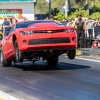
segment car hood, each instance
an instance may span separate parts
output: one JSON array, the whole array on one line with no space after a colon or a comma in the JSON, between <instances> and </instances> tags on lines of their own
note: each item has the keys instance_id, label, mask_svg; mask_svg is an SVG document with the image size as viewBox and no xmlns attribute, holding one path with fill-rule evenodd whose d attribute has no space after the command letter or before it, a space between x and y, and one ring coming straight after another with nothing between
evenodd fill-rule
<instances>
[{"instance_id":1,"label":"car hood","mask_svg":"<svg viewBox=\"0 0 100 100\"><path fill-rule=\"evenodd\" d=\"M47 30L60 29L64 29L69 28L67 29L72 28L74 27L70 26L65 26L60 24L52 23L39 23L37 24L31 25L27 28L33 28L37 30L38 29L45 30L43 29Z\"/></svg>"}]
</instances>

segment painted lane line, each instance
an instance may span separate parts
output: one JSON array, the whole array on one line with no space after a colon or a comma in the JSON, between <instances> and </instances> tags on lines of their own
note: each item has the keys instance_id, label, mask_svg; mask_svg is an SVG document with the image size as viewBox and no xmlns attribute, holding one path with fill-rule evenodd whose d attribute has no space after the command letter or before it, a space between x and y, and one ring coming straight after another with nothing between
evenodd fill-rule
<instances>
[{"instance_id":1,"label":"painted lane line","mask_svg":"<svg viewBox=\"0 0 100 100\"><path fill-rule=\"evenodd\" d=\"M8 94L1 91L0 90L0 95L1 99L0 100L20 100Z\"/></svg>"},{"instance_id":2,"label":"painted lane line","mask_svg":"<svg viewBox=\"0 0 100 100\"><path fill-rule=\"evenodd\" d=\"M88 61L99 62L100 64L100 60L89 59L85 58L75 57L75 59L85 60ZM67 57L66 55L65 57Z\"/></svg>"},{"instance_id":3,"label":"painted lane line","mask_svg":"<svg viewBox=\"0 0 100 100\"><path fill-rule=\"evenodd\" d=\"M91 59L83 58L76 57L75 59L78 59L83 60L96 62L100 62L100 60L95 60Z\"/></svg>"}]
</instances>

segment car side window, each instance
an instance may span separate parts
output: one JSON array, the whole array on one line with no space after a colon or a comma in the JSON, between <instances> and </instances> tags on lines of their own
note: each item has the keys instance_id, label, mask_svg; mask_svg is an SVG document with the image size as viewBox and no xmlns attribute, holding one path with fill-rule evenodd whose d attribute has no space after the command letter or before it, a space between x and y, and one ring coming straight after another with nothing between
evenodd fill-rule
<instances>
[{"instance_id":1,"label":"car side window","mask_svg":"<svg viewBox=\"0 0 100 100\"><path fill-rule=\"evenodd\" d=\"M9 34L13 32L14 30L14 24L11 28L10 32L9 33Z\"/></svg>"}]
</instances>

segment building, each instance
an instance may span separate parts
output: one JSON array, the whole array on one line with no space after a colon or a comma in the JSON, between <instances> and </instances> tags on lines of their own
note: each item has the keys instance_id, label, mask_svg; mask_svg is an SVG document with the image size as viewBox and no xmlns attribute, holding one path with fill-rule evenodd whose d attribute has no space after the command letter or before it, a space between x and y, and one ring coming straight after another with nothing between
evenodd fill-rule
<instances>
[{"instance_id":1,"label":"building","mask_svg":"<svg viewBox=\"0 0 100 100\"><path fill-rule=\"evenodd\" d=\"M35 19L34 18L34 2L35 4L36 0L0 0L0 19L1 21L4 17L9 16L14 16L18 18L19 19L23 18L22 17L22 16L26 17L31 20Z\"/></svg>"}]
</instances>

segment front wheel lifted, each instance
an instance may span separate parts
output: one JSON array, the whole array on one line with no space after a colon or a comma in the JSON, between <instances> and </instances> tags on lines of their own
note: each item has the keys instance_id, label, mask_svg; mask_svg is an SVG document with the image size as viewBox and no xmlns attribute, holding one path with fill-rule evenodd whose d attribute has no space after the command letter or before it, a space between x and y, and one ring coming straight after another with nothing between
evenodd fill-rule
<instances>
[{"instance_id":1,"label":"front wheel lifted","mask_svg":"<svg viewBox=\"0 0 100 100\"><path fill-rule=\"evenodd\" d=\"M68 58L72 60L73 59L75 58L76 54L76 49L72 49L74 50L69 50L68 54Z\"/></svg>"},{"instance_id":2,"label":"front wheel lifted","mask_svg":"<svg viewBox=\"0 0 100 100\"><path fill-rule=\"evenodd\" d=\"M0 52L0 61L2 65L2 67L7 67L11 66L12 62L12 60L7 60L4 55L3 49L1 47Z\"/></svg>"},{"instance_id":3,"label":"front wheel lifted","mask_svg":"<svg viewBox=\"0 0 100 100\"><path fill-rule=\"evenodd\" d=\"M58 63L59 57L50 57L46 59L48 60L47 61L48 65L56 66Z\"/></svg>"}]
</instances>

